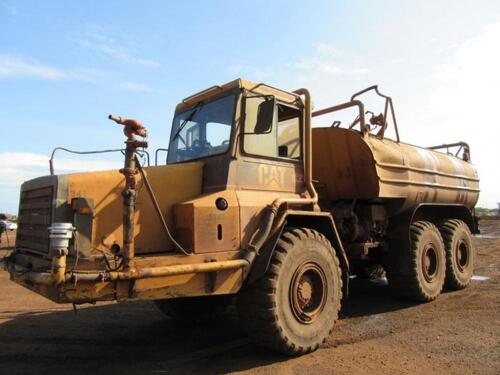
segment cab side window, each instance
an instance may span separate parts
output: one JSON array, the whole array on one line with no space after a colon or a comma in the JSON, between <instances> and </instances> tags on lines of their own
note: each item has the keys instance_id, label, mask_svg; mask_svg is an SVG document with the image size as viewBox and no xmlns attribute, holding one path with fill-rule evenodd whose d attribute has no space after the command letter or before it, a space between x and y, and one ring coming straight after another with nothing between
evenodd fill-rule
<instances>
[{"instance_id":1,"label":"cab side window","mask_svg":"<svg viewBox=\"0 0 500 375\"><path fill-rule=\"evenodd\" d=\"M278 156L282 157L298 159L300 158L301 151L300 132L300 120L301 112L297 109L281 105L278 105L277 136L277 144Z\"/></svg>"},{"instance_id":2,"label":"cab side window","mask_svg":"<svg viewBox=\"0 0 500 375\"><path fill-rule=\"evenodd\" d=\"M244 145L244 151L249 154L271 157L277 157L277 144L276 146L277 129L276 124L277 116L276 112L277 108L275 108L272 127L269 132L257 134L258 132L256 128L259 105L264 102L265 99L261 97L250 97L252 98L247 98L245 106Z\"/></svg>"},{"instance_id":3,"label":"cab side window","mask_svg":"<svg viewBox=\"0 0 500 375\"><path fill-rule=\"evenodd\" d=\"M273 126L268 132L259 134L254 134L256 125L258 108L264 99L259 97L247 99L246 103L244 132L245 131L243 148L245 152L249 154L270 157L277 157L299 159L301 155L300 125L301 115L301 110L281 104L275 106Z\"/></svg>"}]
</instances>

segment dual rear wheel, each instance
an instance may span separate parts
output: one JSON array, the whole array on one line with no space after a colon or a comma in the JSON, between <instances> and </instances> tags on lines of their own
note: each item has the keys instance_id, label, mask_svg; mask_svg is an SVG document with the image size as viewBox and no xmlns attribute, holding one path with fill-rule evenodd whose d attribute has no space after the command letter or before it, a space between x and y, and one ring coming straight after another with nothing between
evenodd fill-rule
<instances>
[{"instance_id":1,"label":"dual rear wheel","mask_svg":"<svg viewBox=\"0 0 500 375\"><path fill-rule=\"evenodd\" d=\"M473 248L471 234L467 225L462 221L454 219L439 222L439 227L428 221L415 221L410 227L410 249L406 252L399 252L400 249L393 249L399 254L390 254L397 260L388 267L387 276L390 284L398 294L411 299L424 302L432 301L439 295L444 287L454 290L464 288L469 284L473 269Z\"/></svg>"}]
</instances>

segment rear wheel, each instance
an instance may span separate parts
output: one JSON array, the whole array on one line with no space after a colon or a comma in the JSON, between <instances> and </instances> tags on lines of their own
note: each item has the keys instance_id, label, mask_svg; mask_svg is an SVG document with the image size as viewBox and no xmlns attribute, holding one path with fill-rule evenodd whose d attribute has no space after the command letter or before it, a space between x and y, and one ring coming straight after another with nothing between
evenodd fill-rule
<instances>
[{"instance_id":1,"label":"rear wheel","mask_svg":"<svg viewBox=\"0 0 500 375\"><path fill-rule=\"evenodd\" d=\"M410 229L410 250L398 257L398 262L392 265L387 275L389 283L398 294L411 299L424 302L433 301L441 292L444 284L446 265L445 253L443 240L439 231L435 225L427 221L418 221L411 224ZM394 249L390 251L397 251L400 249Z\"/></svg>"},{"instance_id":2,"label":"rear wheel","mask_svg":"<svg viewBox=\"0 0 500 375\"><path fill-rule=\"evenodd\" d=\"M242 323L252 338L260 345L288 355L299 355L316 350L330 334L338 315L342 294L342 279L338 260L329 241L321 233L305 228L298 228L285 231L278 242L268 270L265 276L239 293L238 309Z\"/></svg>"},{"instance_id":3,"label":"rear wheel","mask_svg":"<svg viewBox=\"0 0 500 375\"><path fill-rule=\"evenodd\" d=\"M159 310L168 316L176 320L191 322L206 322L217 318L226 311L232 300L232 296L228 295L216 295L218 296L196 297L189 297L172 299L156 300L154 301Z\"/></svg>"},{"instance_id":4,"label":"rear wheel","mask_svg":"<svg viewBox=\"0 0 500 375\"><path fill-rule=\"evenodd\" d=\"M456 290L465 288L470 282L473 271L473 257L474 259L472 237L469 228L465 222L455 219L450 219L441 223L440 228L444 243L446 252L446 273L445 286L449 289Z\"/></svg>"}]
</instances>

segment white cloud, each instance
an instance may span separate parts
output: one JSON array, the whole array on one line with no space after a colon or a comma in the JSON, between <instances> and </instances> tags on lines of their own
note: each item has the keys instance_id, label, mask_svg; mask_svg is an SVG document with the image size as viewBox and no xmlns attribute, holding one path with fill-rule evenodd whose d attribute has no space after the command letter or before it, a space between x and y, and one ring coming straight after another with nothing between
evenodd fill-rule
<instances>
[{"instance_id":1,"label":"white cloud","mask_svg":"<svg viewBox=\"0 0 500 375\"><path fill-rule=\"evenodd\" d=\"M135 62L146 67L155 68L159 67L160 65L160 63L156 61L151 59L138 58L134 60L137 61Z\"/></svg>"},{"instance_id":2,"label":"white cloud","mask_svg":"<svg viewBox=\"0 0 500 375\"><path fill-rule=\"evenodd\" d=\"M155 91L149 86L145 84L127 81L128 82L123 82L117 85L116 89L120 91L135 92L151 92Z\"/></svg>"},{"instance_id":3,"label":"white cloud","mask_svg":"<svg viewBox=\"0 0 500 375\"><path fill-rule=\"evenodd\" d=\"M442 47L442 46L437 48L432 51L433 54L439 55L453 50L460 46L460 45L456 43L451 43L453 44L449 45Z\"/></svg>"},{"instance_id":4,"label":"white cloud","mask_svg":"<svg viewBox=\"0 0 500 375\"><path fill-rule=\"evenodd\" d=\"M42 154L19 152L0 152L0 170L2 174L0 181L0 212L6 212L12 214L17 213L20 185L25 181L42 176L49 175L49 156ZM123 165L121 161L94 160L74 158L64 158L56 157L54 163L55 174L64 174L76 172L118 169Z\"/></svg>"},{"instance_id":5,"label":"white cloud","mask_svg":"<svg viewBox=\"0 0 500 375\"><path fill-rule=\"evenodd\" d=\"M22 76L35 77L50 80L59 80L68 79L70 75L69 73L61 69L41 64L28 62L16 57L5 55L0 55L0 78L6 78L18 76Z\"/></svg>"},{"instance_id":6,"label":"white cloud","mask_svg":"<svg viewBox=\"0 0 500 375\"><path fill-rule=\"evenodd\" d=\"M298 62L292 65L296 68L301 69L309 71L314 74L345 75L351 75L364 74L368 72L368 69L364 68L343 68L332 62L326 62L322 59L316 58L308 58L306 59L302 59Z\"/></svg>"},{"instance_id":7,"label":"white cloud","mask_svg":"<svg viewBox=\"0 0 500 375\"><path fill-rule=\"evenodd\" d=\"M343 67L340 62L342 56L346 55L330 44L326 43L317 43L315 46L315 51L314 55L303 58L296 62L291 64L291 67L299 71L298 81L309 83L313 81L324 80L330 76L362 75L369 72L368 68L355 66L350 68Z\"/></svg>"},{"instance_id":8,"label":"white cloud","mask_svg":"<svg viewBox=\"0 0 500 375\"><path fill-rule=\"evenodd\" d=\"M332 45L327 43L319 42L316 46L317 51L325 55L330 55L331 57L335 57L341 54L339 49L338 49Z\"/></svg>"},{"instance_id":9,"label":"white cloud","mask_svg":"<svg viewBox=\"0 0 500 375\"><path fill-rule=\"evenodd\" d=\"M227 68L228 72L234 75L252 80L258 80L260 81L265 79L271 75L271 69L263 67L257 67L252 65L240 64L234 64Z\"/></svg>"},{"instance_id":10,"label":"white cloud","mask_svg":"<svg viewBox=\"0 0 500 375\"><path fill-rule=\"evenodd\" d=\"M108 45L102 43L94 44L93 44L88 41L84 41L82 44L83 46L97 50L113 58L114 59L124 61L129 61L129 55L121 48Z\"/></svg>"},{"instance_id":11,"label":"white cloud","mask_svg":"<svg viewBox=\"0 0 500 375\"><path fill-rule=\"evenodd\" d=\"M98 33L94 32L89 35L90 39L78 41L79 45L86 48L97 51L115 60L122 62L141 65L150 68L156 68L160 66L160 63L152 59L140 58L133 56L129 49L119 45L111 38L105 37Z\"/></svg>"},{"instance_id":12,"label":"white cloud","mask_svg":"<svg viewBox=\"0 0 500 375\"><path fill-rule=\"evenodd\" d=\"M92 82L96 81L98 77L102 75L100 71L92 69L63 69L26 60L19 57L0 54L0 78L28 77L54 81L73 80Z\"/></svg>"},{"instance_id":13,"label":"white cloud","mask_svg":"<svg viewBox=\"0 0 500 375\"><path fill-rule=\"evenodd\" d=\"M40 176L49 175L49 161L50 157L48 155L32 153L18 152L2 152L0 155L0 169L2 172L2 179L0 179L0 188L6 188L19 187L22 182ZM54 165L56 173L65 173L86 171L105 170L120 168L120 162L97 160L85 160L77 158L55 158Z\"/></svg>"},{"instance_id":14,"label":"white cloud","mask_svg":"<svg viewBox=\"0 0 500 375\"><path fill-rule=\"evenodd\" d=\"M498 168L498 147L500 140L500 127L497 113L498 103L498 94L500 90L500 75L497 70L500 65L500 22L488 26L478 35L457 45L449 62L438 67L434 78L435 86L430 96L428 107L423 109L427 114L428 121L433 121L447 132L447 137L456 140L463 140L470 143L472 159L478 170L481 181L481 188L480 205L495 207L496 202L500 202L500 174L496 172Z\"/></svg>"}]
</instances>

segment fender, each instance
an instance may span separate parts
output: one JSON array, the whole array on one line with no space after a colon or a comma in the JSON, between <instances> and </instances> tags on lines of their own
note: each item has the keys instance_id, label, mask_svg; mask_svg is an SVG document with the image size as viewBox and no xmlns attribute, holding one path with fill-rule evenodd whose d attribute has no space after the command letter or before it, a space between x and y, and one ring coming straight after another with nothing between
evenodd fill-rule
<instances>
[{"instance_id":1,"label":"fender","mask_svg":"<svg viewBox=\"0 0 500 375\"><path fill-rule=\"evenodd\" d=\"M410 209L390 218L389 221L389 229L387 235L389 239L402 238L409 239L409 228L412 223L419 220L426 220L434 222L436 224L441 220L449 218L460 219L466 223L473 234L480 233L478 226L478 218L474 216L472 211L465 206L461 205L447 204L420 204L413 209Z\"/></svg>"},{"instance_id":2,"label":"fender","mask_svg":"<svg viewBox=\"0 0 500 375\"><path fill-rule=\"evenodd\" d=\"M283 232L286 227L303 227L316 230L324 235L331 243L339 259L342 272L343 288L343 296L347 297L348 293L349 273L349 262L331 214L327 212L289 210L278 219L274 229L257 256L246 282L252 284L263 276L266 272L268 268L277 243Z\"/></svg>"},{"instance_id":3,"label":"fender","mask_svg":"<svg viewBox=\"0 0 500 375\"><path fill-rule=\"evenodd\" d=\"M420 204L413 210L411 222L416 221L420 219L429 220L429 219L437 221L448 218L453 218L463 220L469 227L471 233L476 234L480 233L478 225L478 218L475 216L473 211L463 205L455 204Z\"/></svg>"}]
</instances>

